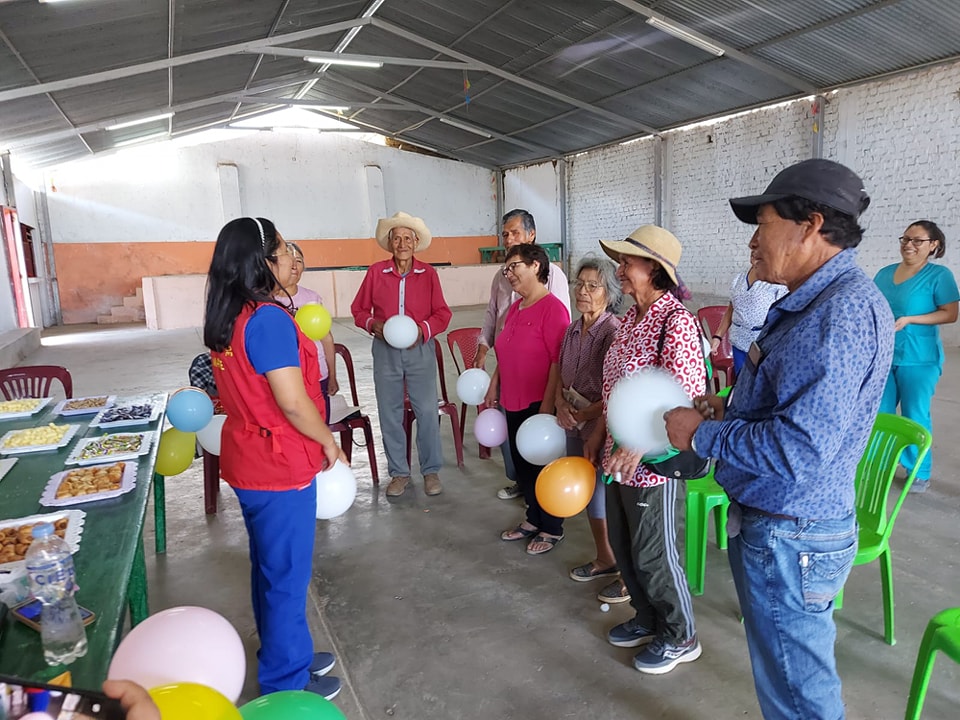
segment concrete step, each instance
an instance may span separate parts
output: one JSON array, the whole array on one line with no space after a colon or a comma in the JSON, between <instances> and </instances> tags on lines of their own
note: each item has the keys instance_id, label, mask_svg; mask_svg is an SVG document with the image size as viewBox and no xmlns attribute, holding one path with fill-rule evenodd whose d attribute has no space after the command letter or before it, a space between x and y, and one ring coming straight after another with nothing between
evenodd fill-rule
<instances>
[{"instance_id":1,"label":"concrete step","mask_svg":"<svg viewBox=\"0 0 960 720\"><path fill-rule=\"evenodd\" d=\"M124 307L131 308L143 308L144 306L143 297L141 292L140 294L133 296L128 296L123 298L122 303Z\"/></svg>"},{"instance_id":2,"label":"concrete step","mask_svg":"<svg viewBox=\"0 0 960 720\"><path fill-rule=\"evenodd\" d=\"M103 324L139 323L145 321L145 313L143 307L113 306L108 315L99 315L96 323Z\"/></svg>"}]
</instances>

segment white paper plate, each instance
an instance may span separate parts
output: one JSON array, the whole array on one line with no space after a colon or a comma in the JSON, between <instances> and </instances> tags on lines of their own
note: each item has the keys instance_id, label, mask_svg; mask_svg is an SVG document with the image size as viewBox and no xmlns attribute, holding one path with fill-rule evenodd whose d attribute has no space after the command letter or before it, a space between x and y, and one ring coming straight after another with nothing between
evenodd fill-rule
<instances>
[{"instance_id":1,"label":"white paper plate","mask_svg":"<svg viewBox=\"0 0 960 720\"><path fill-rule=\"evenodd\" d=\"M118 433L84 438L76 444L65 462L68 465L94 465L115 462L121 460L134 460L145 454L149 453L156 433L152 431L146 432L136 432ZM82 458L83 453L86 448L97 443L101 443L107 439L127 436L139 436L141 440L139 449L135 451L119 451L114 454L102 454L95 457Z\"/></svg>"},{"instance_id":2,"label":"white paper plate","mask_svg":"<svg viewBox=\"0 0 960 720\"><path fill-rule=\"evenodd\" d=\"M23 432L23 429L19 430L10 431L4 434L0 439L0 454L20 454L55 450L66 446L73 438L79 429L81 425L70 425L58 443L54 444L40 445L33 445L9 448L3 446L9 437L18 433Z\"/></svg>"},{"instance_id":3,"label":"white paper plate","mask_svg":"<svg viewBox=\"0 0 960 720\"><path fill-rule=\"evenodd\" d=\"M51 507L60 507L81 504L114 498L127 493L135 487L137 476L137 462L126 462L119 488L98 493L71 497L57 498L56 493L63 481L70 472L77 472L68 470L57 473L51 477L40 499L40 505ZM90 469L102 467L110 467L116 463L106 463L102 464L86 466Z\"/></svg>"},{"instance_id":4,"label":"white paper plate","mask_svg":"<svg viewBox=\"0 0 960 720\"><path fill-rule=\"evenodd\" d=\"M162 407L160 403L149 400L131 401L125 400L115 402L112 406L102 409L90 423L90 427L98 427L104 429L112 428L129 427L139 425L148 424L157 420L162 412ZM152 408L150 416L140 419L122 420L118 420L107 422L103 422L102 418L109 411L117 410L122 408L134 406L135 405L148 405Z\"/></svg>"},{"instance_id":5,"label":"white paper plate","mask_svg":"<svg viewBox=\"0 0 960 720\"><path fill-rule=\"evenodd\" d=\"M106 408L109 408L114 402L116 398L112 395L98 395L85 397L65 399L59 402L54 409L54 413L64 416L85 415L97 413ZM72 409L66 409L69 404L87 400L93 400L96 399L102 399L103 403L93 407Z\"/></svg>"},{"instance_id":6,"label":"white paper plate","mask_svg":"<svg viewBox=\"0 0 960 720\"><path fill-rule=\"evenodd\" d=\"M2 480L6 475L13 467L17 462L19 458L13 457L15 458L6 458L0 459L0 480Z\"/></svg>"},{"instance_id":7,"label":"white paper plate","mask_svg":"<svg viewBox=\"0 0 960 720\"><path fill-rule=\"evenodd\" d=\"M31 525L42 522L49 522L53 523L65 517L68 521L64 539L70 549L71 553L77 553L84 525L86 513L82 510L72 509L66 509L44 514L40 514L0 521L0 530L11 527L19 527L25 525ZM10 570L25 567L23 559L6 563L0 563L0 570Z\"/></svg>"},{"instance_id":8,"label":"white paper plate","mask_svg":"<svg viewBox=\"0 0 960 720\"><path fill-rule=\"evenodd\" d=\"M48 405L53 399L52 397L34 399L38 402L37 404L33 409L24 411L12 412L0 412L0 420L14 419L28 417L38 412ZM24 400L28 400L31 398L24 398Z\"/></svg>"}]
</instances>

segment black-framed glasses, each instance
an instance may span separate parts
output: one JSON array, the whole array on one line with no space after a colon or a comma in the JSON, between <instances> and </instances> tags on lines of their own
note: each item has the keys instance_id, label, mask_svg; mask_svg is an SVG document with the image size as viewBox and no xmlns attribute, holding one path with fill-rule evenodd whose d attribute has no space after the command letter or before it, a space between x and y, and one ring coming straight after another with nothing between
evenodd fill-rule
<instances>
[{"instance_id":1,"label":"black-framed glasses","mask_svg":"<svg viewBox=\"0 0 960 720\"><path fill-rule=\"evenodd\" d=\"M578 292L585 289L590 294L597 292L597 291L604 286L600 283L592 281L582 281L578 280L571 283L575 291Z\"/></svg>"},{"instance_id":2,"label":"black-framed glasses","mask_svg":"<svg viewBox=\"0 0 960 720\"><path fill-rule=\"evenodd\" d=\"M932 241L932 238L911 238L904 236L898 237L899 245L904 246L908 244L912 244L914 248L919 248L924 242L928 242Z\"/></svg>"},{"instance_id":3,"label":"black-framed glasses","mask_svg":"<svg viewBox=\"0 0 960 720\"><path fill-rule=\"evenodd\" d=\"M503 276L505 276L509 273L515 275L515 268L520 265L525 265L524 261L516 261L503 266L500 271Z\"/></svg>"}]
</instances>

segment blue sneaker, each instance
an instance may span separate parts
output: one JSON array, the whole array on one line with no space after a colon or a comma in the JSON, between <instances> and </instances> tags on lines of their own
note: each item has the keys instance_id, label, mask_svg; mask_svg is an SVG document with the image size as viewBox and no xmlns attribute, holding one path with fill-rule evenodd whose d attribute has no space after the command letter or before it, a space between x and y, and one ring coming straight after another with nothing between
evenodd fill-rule
<instances>
[{"instance_id":1,"label":"blue sneaker","mask_svg":"<svg viewBox=\"0 0 960 720\"><path fill-rule=\"evenodd\" d=\"M304 689L305 690L319 695L328 700L334 699L339 693L341 689L341 682L339 678L332 676L323 676L319 677L312 677Z\"/></svg>"},{"instance_id":2,"label":"blue sneaker","mask_svg":"<svg viewBox=\"0 0 960 720\"><path fill-rule=\"evenodd\" d=\"M309 671L312 678L317 678L325 675L336 665L336 658L332 653L326 652L318 652L313 654L313 659L309 668Z\"/></svg>"},{"instance_id":3,"label":"blue sneaker","mask_svg":"<svg viewBox=\"0 0 960 720\"><path fill-rule=\"evenodd\" d=\"M635 669L643 673L656 675L665 674L681 663L693 662L701 656L702 648L696 636L681 644L677 644L658 638L642 651L635 656L633 662Z\"/></svg>"},{"instance_id":4,"label":"blue sneaker","mask_svg":"<svg viewBox=\"0 0 960 720\"><path fill-rule=\"evenodd\" d=\"M608 642L614 646L630 648L637 647L651 642L655 638L655 633L642 625L634 618L612 628L608 633Z\"/></svg>"}]
</instances>

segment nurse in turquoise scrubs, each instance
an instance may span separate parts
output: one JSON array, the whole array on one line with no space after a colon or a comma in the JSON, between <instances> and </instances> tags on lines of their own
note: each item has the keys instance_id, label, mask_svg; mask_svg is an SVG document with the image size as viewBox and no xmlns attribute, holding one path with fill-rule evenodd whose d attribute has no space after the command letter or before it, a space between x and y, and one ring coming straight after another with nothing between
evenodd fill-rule
<instances>
[{"instance_id":1,"label":"nurse in turquoise scrubs","mask_svg":"<svg viewBox=\"0 0 960 720\"><path fill-rule=\"evenodd\" d=\"M944 266L930 262L930 258L942 258L945 252L945 235L933 221L921 220L911 224L899 239L902 262L882 268L875 277L875 282L888 301L895 317L895 344L892 368L881 402L880 412L895 414L898 404L902 415L916 421L932 432L930 408L933 395L942 370L944 356L938 326L957 322L960 294L953 273ZM929 487L932 459L930 452L919 467L911 492L924 492ZM909 446L902 455L902 463L909 472L916 463L917 450Z\"/></svg>"}]
</instances>

